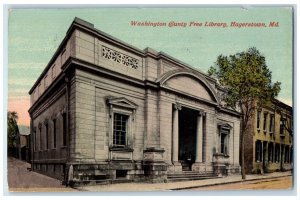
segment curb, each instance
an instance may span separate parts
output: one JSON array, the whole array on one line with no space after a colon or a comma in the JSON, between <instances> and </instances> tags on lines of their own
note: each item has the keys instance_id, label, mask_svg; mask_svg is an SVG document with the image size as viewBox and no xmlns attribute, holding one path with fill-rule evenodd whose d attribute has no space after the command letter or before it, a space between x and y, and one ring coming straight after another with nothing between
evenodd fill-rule
<instances>
[{"instance_id":1,"label":"curb","mask_svg":"<svg viewBox=\"0 0 300 200\"><path fill-rule=\"evenodd\" d=\"M238 183L244 182L253 181L261 180L262 182L266 182L271 179L284 177L293 176L291 175L284 175L280 176L268 177L261 178L257 178L242 180L233 181L218 183L207 184L203 185L193 186L184 187L176 188L168 189L171 190L181 190L197 188L213 186L222 185Z\"/></svg>"}]
</instances>

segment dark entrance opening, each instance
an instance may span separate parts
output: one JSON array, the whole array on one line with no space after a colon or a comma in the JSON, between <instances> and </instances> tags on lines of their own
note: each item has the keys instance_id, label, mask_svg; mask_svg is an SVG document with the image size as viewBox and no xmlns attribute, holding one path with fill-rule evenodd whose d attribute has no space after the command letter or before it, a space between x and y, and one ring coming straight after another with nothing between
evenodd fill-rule
<instances>
[{"instance_id":1,"label":"dark entrance opening","mask_svg":"<svg viewBox=\"0 0 300 200\"><path fill-rule=\"evenodd\" d=\"M182 108L179 112L179 160L182 164L182 169L183 171L187 171L192 169L192 165L195 161L196 151L196 142L197 122L198 112L195 110L183 107Z\"/></svg>"}]
</instances>

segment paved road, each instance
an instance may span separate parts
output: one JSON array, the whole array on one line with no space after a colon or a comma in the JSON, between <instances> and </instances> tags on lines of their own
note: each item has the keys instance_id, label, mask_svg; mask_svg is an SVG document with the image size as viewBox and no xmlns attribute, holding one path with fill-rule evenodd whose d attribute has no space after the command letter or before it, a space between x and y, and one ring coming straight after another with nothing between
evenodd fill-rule
<instances>
[{"instance_id":1,"label":"paved road","mask_svg":"<svg viewBox=\"0 0 300 200\"><path fill-rule=\"evenodd\" d=\"M54 191L58 192L71 191L76 191L76 190L63 186L60 181L41 174L27 170L27 168L30 168L30 164L19 160L14 158L9 157L8 160L8 181L9 191L29 191L50 192Z\"/></svg>"},{"instance_id":2,"label":"paved road","mask_svg":"<svg viewBox=\"0 0 300 200\"><path fill-rule=\"evenodd\" d=\"M207 186L189 189L181 190L184 191L195 191L222 190L287 190L292 189L292 179L291 175L286 177L272 178L273 179L259 180L249 181L238 183L225 184L212 186Z\"/></svg>"}]
</instances>

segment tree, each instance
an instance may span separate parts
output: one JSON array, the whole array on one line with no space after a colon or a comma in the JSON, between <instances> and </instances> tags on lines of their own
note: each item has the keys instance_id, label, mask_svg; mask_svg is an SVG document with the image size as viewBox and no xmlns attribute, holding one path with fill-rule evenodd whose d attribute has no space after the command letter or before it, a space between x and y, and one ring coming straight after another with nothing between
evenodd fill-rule
<instances>
[{"instance_id":1,"label":"tree","mask_svg":"<svg viewBox=\"0 0 300 200\"><path fill-rule=\"evenodd\" d=\"M16 140L18 129L17 122L18 116L17 112L13 111L8 111L7 114L7 123L8 143L8 148L15 148L16 146Z\"/></svg>"},{"instance_id":2,"label":"tree","mask_svg":"<svg viewBox=\"0 0 300 200\"><path fill-rule=\"evenodd\" d=\"M256 106L262 106L270 103L272 99L276 97L280 90L281 82L272 83L272 74L266 64L265 59L255 47L253 47L237 54L228 56L219 55L214 67L212 67L208 70L208 74L217 78L219 82L227 91L224 97L225 105L226 106L238 111L241 112L241 169L242 179L246 178L245 172L244 153L244 136L252 116L253 116Z\"/></svg>"}]
</instances>

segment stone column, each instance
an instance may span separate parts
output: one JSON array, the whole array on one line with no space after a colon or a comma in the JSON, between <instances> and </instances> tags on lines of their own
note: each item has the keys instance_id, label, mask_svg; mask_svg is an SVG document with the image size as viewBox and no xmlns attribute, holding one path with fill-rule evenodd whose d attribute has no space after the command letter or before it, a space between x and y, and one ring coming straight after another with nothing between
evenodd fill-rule
<instances>
[{"instance_id":1,"label":"stone column","mask_svg":"<svg viewBox=\"0 0 300 200\"><path fill-rule=\"evenodd\" d=\"M196 163L200 163L203 162L202 155L203 138L203 120L204 112L202 111L200 111L198 116L197 119L197 132L196 139L197 137L196 142L196 156L195 161Z\"/></svg>"},{"instance_id":2,"label":"stone column","mask_svg":"<svg viewBox=\"0 0 300 200\"><path fill-rule=\"evenodd\" d=\"M197 120L197 127L196 144L196 155L195 162L192 167L192 170L194 171L201 172L199 171L205 172L206 170L206 166L205 162L203 162L203 125L203 117L205 116L205 112L201 110L200 109L199 114Z\"/></svg>"},{"instance_id":3,"label":"stone column","mask_svg":"<svg viewBox=\"0 0 300 200\"><path fill-rule=\"evenodd\" d=\"M179 132L178 115L178 111L181 110L181 105L179 104L174 104L173 115L173 135L172 154L172 158L173 164L177 164L178 162L178 157L179 139Z\"/></svg>"}]
</instances>

